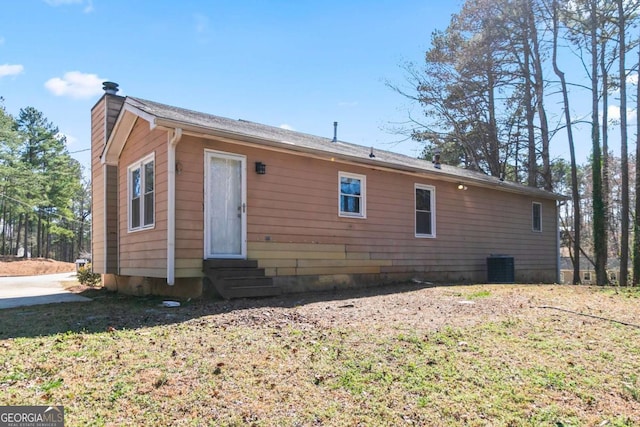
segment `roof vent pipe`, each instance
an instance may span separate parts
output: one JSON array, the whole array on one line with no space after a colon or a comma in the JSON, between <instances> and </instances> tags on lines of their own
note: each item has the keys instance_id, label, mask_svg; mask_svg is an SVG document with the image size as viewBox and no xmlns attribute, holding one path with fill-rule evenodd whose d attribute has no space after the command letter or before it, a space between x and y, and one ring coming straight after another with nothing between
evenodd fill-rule
<instances>
[{"instance_id":1,"label":"roof vent pipe","mask_svg":"<svg viewBox=\"0 0 640 427\"><path fill-rule=\"evenodd\" d=\"M333 124L334 126L334 134L332 142L337 142L337 132L338 122L336 121L335 120Z\"/></svg>"},{"instance_id":2,"label":"roof vent pipe","mask_svg":"<svg viewBox=\"0 0 640 427\"><path fill-rule=\"evenodd\" d=\"M441 150L438 148L437 147L434 151L433 161L434 165L435 168L440 169L441 169Z\"/></svg>"},{"instance_id":3,"label":"roof vent pipe","mask_svg":"<svg viewBox=\"0 0 640 427\"><path fill-rule=\"evenodd\" d=\"M107 81L103 82L103 90L104 90L106 94L116 95L118 91L119 86L118 84L113 82L112 82Z\"/></svg>"}]
</instances>

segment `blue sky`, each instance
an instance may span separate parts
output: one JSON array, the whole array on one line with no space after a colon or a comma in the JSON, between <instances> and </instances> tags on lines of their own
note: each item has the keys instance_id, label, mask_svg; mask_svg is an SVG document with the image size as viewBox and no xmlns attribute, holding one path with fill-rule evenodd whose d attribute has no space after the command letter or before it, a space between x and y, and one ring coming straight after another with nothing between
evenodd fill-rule
<instances>
[{"instance_id":1,"label":"blue sky","mask_svg":"<svg viewBox=\"0 0 640 427\"><path fill-rule=\"evenodd\" d=\"M461 2L457 0L430 1L422 0L229 1L31 0L0 0L3 22L0 28L0 94L9 113L16 115L21 107L32 106L41 111L68 137L68 149L88 169L90 137L90 109L102 94L101 81L110 80L120 84L120 95L129 95L232 118L239 118L321 136L333 137L333 121L339 121L338 136L341 140L416 156L420 151L419 145L389 131L396 123L405 121L413 105L385 85L386 80L400 85L407 80L401 65L406 61L421 63L433 30L446 28L452 13L459 10ZM556 144L554 155L567 158L564 144ZM585 158L589 151L585 149L578 154Z\"/></svg>"},{"instance_id":2,"label":"blue sky","mask_svg":"<svg viewBox=\"0 0 640 427\"><path fill-rule=\"evenodd\" d=\"M322 136L333 137L333 121L339 121L339 139L354 143L416 155L419 149L416 143L392 144L401 138L386 131L391 123L405 120L409 106L406 100L385 86L385 81L402 82L405 75L400 65L405 61L421 61L432 31L446 26L450 16L458 7L458 1L435 2L386 0L380 1L205 1L29 0L21 1L1 0L3 24L0 28L0 73L0 93L9 112L16 115L21 107L32 106L40 110L67 135L71 152L88 148L90 141L89 110L102 94L101 81L110 80L120 84L120 93L232 118L240 118ZM88 167L88 153L78 153L74 156Z\"/></svg>"}]
</instances>

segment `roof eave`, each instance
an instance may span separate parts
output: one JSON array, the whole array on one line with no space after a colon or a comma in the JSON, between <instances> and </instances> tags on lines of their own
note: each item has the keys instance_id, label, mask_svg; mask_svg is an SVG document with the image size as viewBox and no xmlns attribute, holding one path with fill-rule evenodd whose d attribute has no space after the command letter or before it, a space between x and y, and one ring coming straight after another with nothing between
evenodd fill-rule
<instances>
[{"instance_id":1,"label":"roof eave","mask_svg":"<svg viewBox=\"0 0 640 427\"><path fill-rule=\"evenodd\" d=\"M439 169L420 168L377 159L364 158L341 153L301 146L283 141L256 137L242 133L195 125L191 123L167 118L156 117L155 124L160 127L175 128L181 128L185 133L204 137L208 136L243 140L248 143L307 154L319 158L330 161L341 160L374 167L394 171L400 171L413 174L431 176L447 182L461 182L467 185L471 184L479 187L497 189L507 192L555 200L569 200L569 197L534 188L515 186L507 182L498 180L494 182L468 177L464 177Z\"/></svg>"},{"instance_id":2,"label":"roof eave","mask_svg":"<svg viewBox=\"0 0 640 427\"><path fill-rule=\"evenodd\" d=\"M137 119L141 118L149 123L151 129L155 129L157 117L131 105L126 100L117 118L112 131L101 156L101 163L109 165L117 165L120 155Z\"/></svg>"}]
</instances>

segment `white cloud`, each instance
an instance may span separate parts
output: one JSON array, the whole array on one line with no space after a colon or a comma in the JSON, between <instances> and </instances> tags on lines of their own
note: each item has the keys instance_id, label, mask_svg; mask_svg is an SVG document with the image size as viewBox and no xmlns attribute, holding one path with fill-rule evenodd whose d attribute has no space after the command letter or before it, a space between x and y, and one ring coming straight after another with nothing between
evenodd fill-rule
<instances>
[{"instance_id":1,"label":"white cloud","mask_svg":"<svg viewBox=\"0 0 640 427\"><path fill-rule=\"evenodd\" d=\"M293 131L295 130L291 125L287 124L281 124L279 127L282 129Z\"/></svg>"},{"instance_id":2,"label":"white cloud","mask_svg":"<svg viewBox=\"0 0 640 427\"><path fill-rule=\"evenodd\" d=\"M0 65L0 78L8 76L14 76L20 74L24 71L24 66L22 65L16 64L12 65L8 64L3 64L5 65Z\"/></svg>"},{"instance_id":3,"label":"white cloud","mask_svg":"<svg viewBox=\"0 0 640 427\"><path fill-rule=\"evenodd\" d=\"M629 75L626 80L628 84L635 85L639 84L638 83L638 75L637 73L635 74Z\"/></svg>"},{"instance_id":4,"label":"white cloud","mask_svg":"<svg viewBox=\"0 0 640 427\"><path fill-rule=\"evenodd\" d=\"M102 94L102 83L107 80L94 74L82 73L78 71L72 71L64 74L63 78L57 77L52 78L45 82L45 87L56 96L68 96L72 98L88 98Z\"/></svg>"},{"instance_id":5,"label":"white cloud","mask_svg":"<svg viewBox=\"0 0 640 427\"><path fill-rule=\"evenodd\" d=\"M64 5L81 3L83 1L81 0L43 0L45 3L51 6L57 6Z\"/></svg>"},{"instance_id":6,"label":"white cloud","mask_svg":"<svg viewBox=\"0 0 640 427\"><path fill-rule=\"evenodd\" d=\"M58 6L69 5L78 4L82 4L84 0L44 0L45 3L51 6L57 7Z\"/></svg>"},{"instance_id":7,"label":"white cloud","mask_svg":"<svg viewBox=\"0 0 640 427\"><path fill-rule=\"evenodd\" d=\"M83 11L85 13L91 13L94 9L93 4L93 0L43 0L47 5L54 7L72 5L77 5L84 6Z\"/></svg>"},{"instance_id":8,"label":"white cloud","mask_svg":"<svg viewBox=\"0 0 640 427\"><path fill-rule=\"evenodd\" d=\"M621 117L620 116L620 107L616 105L609 105L607 109L608 115L608 120L610 121L619 122ZM635 120L636 114L636 109L627 108L627 121L630 122Z\"/></svg>"},{"instance_id":9,"label":"white cloud","mask_svg":"<svg viewBox=\"0 0 640 427\"><path fill-rule=\"evenodd\" d=\"M620 108L617 106L613 105L609 105L607 109L608 116L609 120L620 120Z\"/></svg>"},{"instance_id":10,"label":"white cloud","mask_svg":"<svg viewBox=\"0 0 640 427\"><path fill-rule=\"evenodd\" d=\"M76 137L60 132L54 136L59 140L65 139L67 147L74 144L78 142L78 140Z\"/></svg>"}]
</instances>

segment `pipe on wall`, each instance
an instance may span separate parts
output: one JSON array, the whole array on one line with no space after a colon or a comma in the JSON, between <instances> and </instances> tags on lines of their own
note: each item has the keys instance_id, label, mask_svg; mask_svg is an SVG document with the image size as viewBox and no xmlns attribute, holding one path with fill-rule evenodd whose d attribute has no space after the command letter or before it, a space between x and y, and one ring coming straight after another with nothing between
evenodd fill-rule
<instances>
[{"instance_id":1,"label":"pipe on wall","mask_svg":"<svg viewBox=\"0 0 640 427\"><path fill-rule=\"evenodd\" d=\"M183 133L181 128L176 128L169 133L167 162L168 172L167 231L167 284L172 287L175 282L175 229L176 225L175 216L175 196L176 152L176 147L180 141Z\"/></svg>"}]
</instances>

